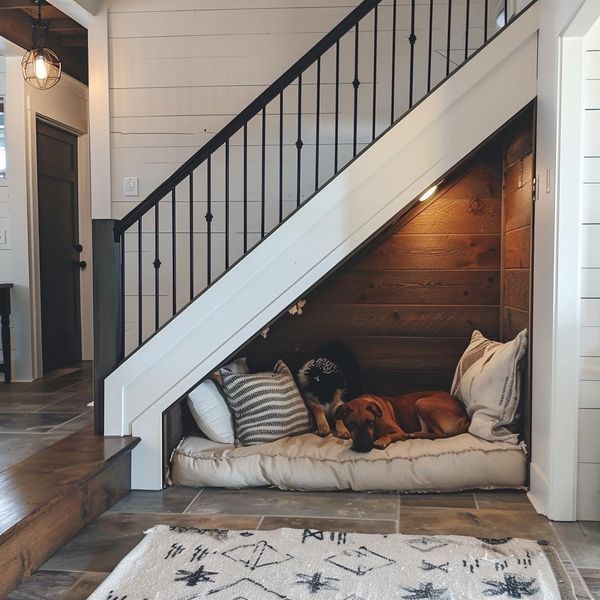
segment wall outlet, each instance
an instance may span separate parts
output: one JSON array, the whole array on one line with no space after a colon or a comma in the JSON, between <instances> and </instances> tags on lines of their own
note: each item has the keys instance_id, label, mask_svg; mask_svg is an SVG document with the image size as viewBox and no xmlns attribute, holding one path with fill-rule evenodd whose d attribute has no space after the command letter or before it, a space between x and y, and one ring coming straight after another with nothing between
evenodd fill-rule
<instances>
[{"instance_id":1,"label":"wall outlet","mask_svg":"<svg viewBox=\"0 0 600 600\"><path fill-rule=\"evenodd\" d=\"M124 177L124 196L129 197L138 197L138 177Z\"/></svg>"}]
</instances>

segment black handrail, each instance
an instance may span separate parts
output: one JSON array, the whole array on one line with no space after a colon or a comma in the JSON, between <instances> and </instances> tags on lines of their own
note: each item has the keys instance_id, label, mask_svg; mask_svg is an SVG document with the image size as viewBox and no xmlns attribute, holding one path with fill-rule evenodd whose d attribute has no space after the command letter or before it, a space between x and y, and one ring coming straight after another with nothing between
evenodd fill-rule
<instances>
[{"instance_id":1,"label":"black handrail","mask_svg":"<svg viewBox=\"0 0 600 600\"><path fill-rule=\"evenodd\" d=\"M221 147L246 124L312 65L328 50L332 47L382 0L364 0L337 25L308 51L282 75L214 136L199 150L183 164L179 168L115 225L115 233L116 239L136 222L175 187L186 179L193 170L199 166L210 156Z\"/></svg>"},{"instance_id":2,"label":"black handrail","mask_svg":"<svg viewBox=\"0 0 600 600\"><path fill-rule=\"evenodd\" d=\"M390 5L380 6L382 0L365 0L322 39L117 224L113 228L119 250L121 359L125 354L125 324L129 322L140 346L210 285L259 243L367 148L433 91L500 32L490 35L489 0L485 0L483 24L474 24L470 0L466 0L464 9L447 0L447 10L436 13L434 0L420 6L430 9L421 29L416 25L417 1L409 0L410 18L403 28L410 33L405 38L398 35L399 0L389 0ZM133 255L127 265L137 275L136 303L126 304L126 260L130 251ZM256 118L260 128L256 144L261 167L254 169L250 163L252 120ZM464 46L456 62L451 58L452 40L462 36L459 23L464 23ZM447 26L436 43L446 49L446 56L439 56L433 51L435 24ZM183 211L178 211L178 186L187 181L188 196L179 202ZM398 69L403 43L408 57L402 78ZM189 292L177 287L178 273L189 277ZM424 73L416 73L418 51L424 54ZM204 285L198 290L195 285L199 269L204 269ZM161 283L172 295L171 302L161 301ZM315 132L314 156L305 138ZM361 21L372 14L372 39L367 27ZM232 167L229 160L239 150L242 161ZM161 244L159 223L170 225ZM331 80L323 84L328 57ZM266 124L270 106L274 117L272 125ZM205 265L196 260L196 252L203 252ZM482 38L474 50L469 43L478 36ZM505 16L502 29L510 23L504 1ZM342 62L342 47L348 53L348 63ZM171 275L161 276L162 266L171 270ZM381 29L379 24L391 21L391 28ZM314 118L314 128L306 126L305 120ZM194 224L202 219L206 225L198 230ZM152 226L148 232L143 229L147 218ZM171 253L170 260L161 261L168 249ZM203 216L196 212L202 205L207 209ZM268 173L267 154L274 164ZM383 10L390 10L389 19L383 19ZM315 166L308 182L303 177ZM372 85L372 91L363 92L364 85ZM160 212L161 201L170 210ZM314 102L307 102L314 87ZM297 88L285 98L294 83ZM284 114L284 104L293 106ZM144 293L144 285L155 288ZM315 82L309 78L314 67ZM224 233L224 249L219 238ZM392 50L384 48L387 39ZM221 172L219 159L225 159ZM218 212L224 203L224 216ZM133 330L137 316L137 332ZM126 233L129 250L126 254Z\"/></svg>"}]
</instances>

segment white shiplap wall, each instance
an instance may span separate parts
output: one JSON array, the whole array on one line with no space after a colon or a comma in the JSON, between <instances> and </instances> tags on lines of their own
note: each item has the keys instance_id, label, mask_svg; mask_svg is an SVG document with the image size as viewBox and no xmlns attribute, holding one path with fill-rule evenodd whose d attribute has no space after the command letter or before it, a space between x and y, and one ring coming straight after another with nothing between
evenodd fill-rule
<instances>
[{"instance_id":1,"label":"white shiplap wall","mask_svg":"<svg viewBox=\"0 0 600 600\"><path fill-rule=\"evenodd\" d=\"M121 218L195 152L358 4L360 0L229 0L226 4L219 0L114 0L109 9L109 53L111 130L112 210L114 218ZM391 92L389 75L392 55L392 0L384 0L379 9L377 89L378 133L389 124ZM371 138L373 20L369 17L360 25L358 149ZM334 52L328 53L322 64L320 184L333 173ZM178 186L176 207L177 307L189 300L190 240L188 220L188 182ZM303 163L301 199L307 198L314 189L315 135L315 71L306 74L303 83ZM278 209L279 102L267 108L266 191L266 231L276 224ZM284 216L296 206L296 190L297 86L285 94ZM216 154L212 163L212 277L224 269L224 153ZM249 248L260 239L261 123L258 117L249 126ZM230 262L243 252L242 155L242 135L231 141L231 213ZM203 288L206 276L206 171L198 168L194 189L194 274L197 292ZM410 0L398 0L395 115L401 115L408 103L407 87L409 55ZM341 141L340 164L352 151L353 68L354 44L351 34L342 44ZM154 330L154 214L143 221L142 253L144 337ZM137 234L126 238L126 317L129 348L137 338L138 304ZM426 88L429 0L418 0L416 15L415 96L418 100ZM433 85L445 74L447 2L435 0L433 35ZM452 7L452 59L460 63L465 51L466 1L454 0ZM165 267L172 263L171 201L161 203L159 236L160 260ZM483 0L470 0L469 47L476 48L483 40ZM164 268L160 280L160 322L170 318L173 303L170 269ZM139 198L126 198L123 193L123 177L139 177ZM490 2L489 33L494 33L494 2Z\"/></svg>"},{"instance_id":2,"label":"white shiplap wall","mask_svg":"<svg viewBox=\"0 0 600 600\"><path fill-rule=\"evenodd\" d=\"M585 41L584 78L584 138L583 193L581 209L581 262L582 266L580 364L579 425L578 518L588 520L600 520L600 298L600 20L589 33Z\"/></svg>"}]
</instances>

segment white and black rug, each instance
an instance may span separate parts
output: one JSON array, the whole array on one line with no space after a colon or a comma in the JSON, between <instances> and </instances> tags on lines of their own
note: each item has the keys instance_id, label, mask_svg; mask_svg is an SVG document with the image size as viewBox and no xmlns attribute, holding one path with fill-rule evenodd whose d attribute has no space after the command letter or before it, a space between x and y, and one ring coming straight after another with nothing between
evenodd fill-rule
<instances>
[{"instance_id":1,"label":"white and black rug","mask_svg":"<svg viewBox=\"0 0 600 600\"><path fill-rule=\"evenodd\" d=\"M496 598L557 600L574 598L569 581L550 547L543 543L518 539L483 539L455 536L425 536L340 533L314 529L259 531L203 530L159 525L148 531L144 539L118 566L90 598L94 600L148 600L159 599L190 600L204 598L223 600L270 600L331 599L348 600L433 599L440 600Z\"/></svg>"}]
</instances>

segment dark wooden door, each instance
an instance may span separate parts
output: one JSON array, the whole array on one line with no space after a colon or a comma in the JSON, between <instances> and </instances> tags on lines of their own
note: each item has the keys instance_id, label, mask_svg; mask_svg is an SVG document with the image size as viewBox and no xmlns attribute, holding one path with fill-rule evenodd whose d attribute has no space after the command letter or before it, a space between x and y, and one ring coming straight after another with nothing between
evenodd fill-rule
<instances>
[{"instance_id":1,"label":"dark wooden door","mask_svg":"<svg viewBox=\"0 0 600 600\"><path fill-rule=\"evenodd\" d=\"M65 366L81 360L80 277L78 226L77 151L77 138L72 134L38 121L37 129L38 204L42 334L43 358L43 372Z\"/></svg>"}]
</instances>

